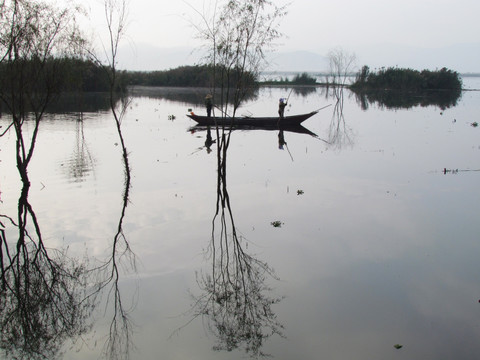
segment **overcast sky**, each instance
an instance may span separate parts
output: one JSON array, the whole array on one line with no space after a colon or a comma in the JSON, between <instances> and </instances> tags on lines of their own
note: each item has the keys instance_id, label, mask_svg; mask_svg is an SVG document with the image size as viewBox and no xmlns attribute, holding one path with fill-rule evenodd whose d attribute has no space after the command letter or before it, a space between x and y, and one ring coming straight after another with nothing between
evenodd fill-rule
<instances>
[{"instance_id":1,"label":"overcast sky","mask_svg":"<svg viewBox=\"0 0 480 360\"><path fill-rule=\"evenodd\" d=\"M459 44L480 44L480 0L328 0L292 0L288 6L288 15L282 20L280 30L285 36L281 39L278 51L307 50L324 55L333 47L340 47L349 52L372 52L386 44L426 49L444 48ZM198 47L192 22L200 19L193 9L201 11L215 1L201 0L168 0L131 0L129 7L129 22L127 31L129 40L132 44L147 44L161 48L184 47ZM87 0L92 13L91 20L94 25L100 27L104 21L101 9L102 0ZM273 0L279 6L288 2ZM480 70L480 58L475 60ZM479 52L470 54L477 57Z\"/></svg>"}]
</instances>

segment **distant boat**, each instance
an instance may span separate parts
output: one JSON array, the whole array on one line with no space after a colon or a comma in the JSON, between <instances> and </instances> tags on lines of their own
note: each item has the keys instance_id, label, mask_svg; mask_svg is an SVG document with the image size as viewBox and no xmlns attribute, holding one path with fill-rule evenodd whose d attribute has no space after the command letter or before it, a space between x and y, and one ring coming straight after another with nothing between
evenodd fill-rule
<instances>
[{"instance_id":1,"label":"distant boat","mask_svg":"<svg viewBox=\"0 0 480 360\"><path fill-rule=\"evenodd\" d=\"M234 126L279 126L286 127L297 126L310 117L318 113L318 110L305 114L286 116L281 119L278 116L274 117L255 117L251 116L231 117L210 117L197 115L192 112L186 115L200 125L208 125L213 126L217 125Z\"/></svg>"}]
</instances>

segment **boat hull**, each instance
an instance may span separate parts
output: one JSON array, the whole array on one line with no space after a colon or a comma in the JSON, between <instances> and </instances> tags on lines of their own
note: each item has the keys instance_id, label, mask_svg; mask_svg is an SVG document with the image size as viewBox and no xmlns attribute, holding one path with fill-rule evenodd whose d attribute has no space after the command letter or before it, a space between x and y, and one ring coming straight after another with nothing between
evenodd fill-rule
<instances>
[{"instance_id":1,"label":"boat hull","mask_svg":"<svg viewBox=\"0 0 480 360\"><path fill-rule=\"evenodd\" d=\"M224 117L226 118L218 117L210 117L197 115L193 113L186 115L190 118L195 121L200 125L213 126L219 125L220 126L280 126L278 125L287 126L295 126L299 125L304 121L319 112L314 110L312 113L288 116L281 119L278 117Z\"/></svg>"}]
</instances>

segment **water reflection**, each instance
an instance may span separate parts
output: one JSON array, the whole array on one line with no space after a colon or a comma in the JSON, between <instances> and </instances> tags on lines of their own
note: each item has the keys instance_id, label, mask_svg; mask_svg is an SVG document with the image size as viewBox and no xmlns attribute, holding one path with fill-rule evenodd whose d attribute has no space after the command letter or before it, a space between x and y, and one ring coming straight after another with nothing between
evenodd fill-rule
<instances>
[{"instance_id":1,"label":"water reflection","mask_svg":"<svg viewBox=\"0 0 480 360\"><path fill-rule=\"evenodd\" d=\"M194 304L191 310L194 318L201 317L205 320L206 327L216 338L215 350L222 350L231 351L237 349L245 351L248 355L257 357L265 355L262 350L265 341L273 335L282 335L283 326L277 319L272 307L282 299L274 296L268 282L276 277L273 271L268 264L247 252L247 240L239 233L234 220L233 212L227 187L227 152L230 141L231 132L225 133L217 128L217 191L216 208L212 223L212 232L206 256L211 262L209 271L201 272L197 277L197 282L201 291L200 295L194 295Z\"/></svg>"},{"instance_id":2,"label":"water reflection","mask_svg":"<svg viewBox=\"0 0 480 360\"><path fill-rule=\"evenodd\" d=\"M363 110L367 110L369 105L376 104L381 108L394 109L407 109L418 106L424 107L429 106L436 106L443 110L448 108L455 107L460 99L462 94L461 90L457 90L451 91L447 90L441 91L430 91L408 92L389 90L379 90L377 91L360 91L354 92L357 99L357 102Z\"/></svg>"},{"instance_id":3,"label":"water reflection","mask_svg":"<svg viewBox=\"0 0 480 360\"><path fill-rule=\"evenodd\" d=\"M319 89L315 86L306 85L282 86L266 85L268 86L264 86L264 88L276 89L280 89L287 93L287 92L291 92L295 95L301 96L302 97L306 97L311 95L317 92L318 90Z\"/></svg>"},{"instance_id":4,"label":"water reflection","mask_svg":"<svg viewBox=\"0 0 480 360\"><path fill-rule=\"evenodd\" d=\"M238 125L232 125L229 131L254 131L259 130L277 132L283 132L281 133L290 132L300 134L304 134L309 135L314 137L318 137L315 133L301 125L289 126L282 126L280 127L277 125L268 126L264 125L256 126ZM209 126L196 125L189 128L188 131L193 134L199 132L207 131L207 141L210 137L211 140L211 131ZM213 143L217 142L213 139ZM210 136L208 134L210 130Z\"/></svg>"},{"instance_id":5,"label":"water reflection","mask_svg":"<svg viewBox=\"0 0 480 360\"><path fill-rule=\"evenodd\" d=\"M0 215L0 268L1 272L0 301L1 347L8 357L19 359L44 359L56 357L66 340L77 339L90 330L90 316L95 306L95 296L89 296L89 274L87 263L68 258L65 250L48 249L45 245L34 209L28 200L30 184L27 176L22 178L23 185L18 202L17 220L5 214ZM16 242L7 240L7 233L12 233L8 227L17 228L18 238Z\"/></svg>"},{"instance_id":6,"label":"water reflection","mask_svg":"<svg viewBox=\"0 0 480 360\"><path fill-rule=\"evenodd\" d=\"M94 165L94 159L88 148L84 132L84 123L83 114L79 114L76 120L76 127L75 146L72 154L68 160L66 166L68 178L75 182L83 182L89 174L93 171Z\"/></svg>"},{"instance_id":7,"label":"water reflection","mask_svg":"<svg viewBox=\"0 0 480 360\"><path fill-rule=\"evenodd\" d=\"M131 102L131 98L126 94L121 94L120 101L115 101L116 94L110 92L110 109L115 122L117 132L121 146L124 171L124 186L122 200L122 206L116 232L114 236L112 244L111 255L103 265L99 268L100 278L101 279L98 283L98 292L108 289L108 294L107 305L113 309L113 313L109 328L109 334L105 346L105 354L108 359L126 359L130 358L130 352L134 344L132 335L133 331L131 316L134 306L125 306L125 304L120 285L120 282L122 273L121 269L132 272L136 272L136 257L131 248L123 229L123 223L125 218L127 206L129 202L129 196L131 184L131 172L129 154L127 150L122 128L122 123L124 119Z\"/></svg>"},{"instance_id":8,"label":"water reflection","mask_svg":"<svg viewBox=\"0 0 480 360\"><path fill-rule=\"evenodd\" d=\"M136 97L144 97L156 99L162 99L187 104L187 105L200 106L204 107L204 101L205 95L210 93L213 90L207 88L174 87L158 87L136 86L129 87L129 95ZM254 101L258 99L259 93L259 88L253 88L248 91L243 101Z\"/></svg>"},{"instance_id":9,"label":"water reflection","mask_svg":"<svg viewBox=\"0 0 480 360\"><path fill-rule=\"evenodd\" d=\"M113 239L110 256L99 265L91 266L92 259L88 257L81 258L69 258L66 249L47 247L42 236L41 227L33 207L28 200L30 185L28 170L30 161L34 153L41 117L36 117L33 131L23 131L24 117L12 116L12 121L0 135L4 135L11 129L15 130L16 146L16 163L20 176L22 187L18 203L17 215L0 214L0 346L7 358L20 359L45 359L58 358L67 341L74 343L90 331L94 322L92 315L99 302L102 295L107 294L107 305L113 309L104 351L105 357L113 359L129 358L132 328L130 320L130 308L125 306L120 288L121 268L126 269L126 260L134 270L135 266L135 258L123 230L123 223L128 203L131 177L127 159L127 152L122 141L125 164L123 202L116 232ZM73 165L72 176L80 182L93 162L85 146L82 119L77 122L77 139L76 160ZM15 240L10 240L15 232L18 234Z\"/></svg>"},{"instance_id":10,"label":"water reflection","mask_svg":"<svg viewBox=\"0 0 480 360\"><path fill-rule=\"evenodd\" d=\"M113 310L109 328L109 332L105 346L105 354L108 359L126 359L130 358L130 352L134 346L133 341L133 324L130 316L134 306L126 306L120 285L122 273L122 269L127 269L127 271L136 271L136 257L124 233L123 224L125 218L127 206L129 202L130 180L130 170L127 166L126 170L122 206L116 232L113 238L112 246L110 256L97 270L97 275L99 280L96 284L96 288L95 293L100 294L106 291L108 294L107 305Z\"/></svg>"},{"instance_id":11,"label":"water reflection","mask_svg":"<svg viewBox=\"0 0 480 360\"><path fill-rule=\"evenodd\" d=\"M332 114L332 118L329 126L328 139L328 143L334 148L339 150L346 145L349 146L353 145L353 138L354 138L352 130L348 126L345 120L344 113L344 99L345 94L344 87L333 87L332 90L332 97L335 101L334 105L334 109Z\"/></svg>"}]
</instances>

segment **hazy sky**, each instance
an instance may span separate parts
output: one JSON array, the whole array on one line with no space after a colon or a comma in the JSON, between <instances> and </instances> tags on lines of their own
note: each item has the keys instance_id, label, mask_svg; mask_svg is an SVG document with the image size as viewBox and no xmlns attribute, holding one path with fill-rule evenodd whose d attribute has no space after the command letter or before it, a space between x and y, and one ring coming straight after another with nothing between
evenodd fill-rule
<instances>
[{"instance_id":1,"label":"hazy sky","mask_svg":"<svg viewBox=\"0 0 480 360\"><path fill-rule=\"evenodd\" d=\"M315 51L323 55L331 48L340 47L348 51L357 52L364 48L373 49L378 45L389 44L425 48L438 48L467 43L480 43L480 0L328 0L292 0L288 8L288 15L282 20L280 30L286 36L280 40L281 45L277 51L304 50ZM193 8L201 11L214 1L202 0L173 1L159 0L131 0L130 5L128 32L130 42L136 44L147 44L164 48L177 47L197 47L194 30L190 22L200 20ZM90 20L99 27L104 20L102 14L97 11L103 0L88 0L93 15ZM288 2L273 0L276 4L282 5Z\"/></svg>"}]
</instances>

